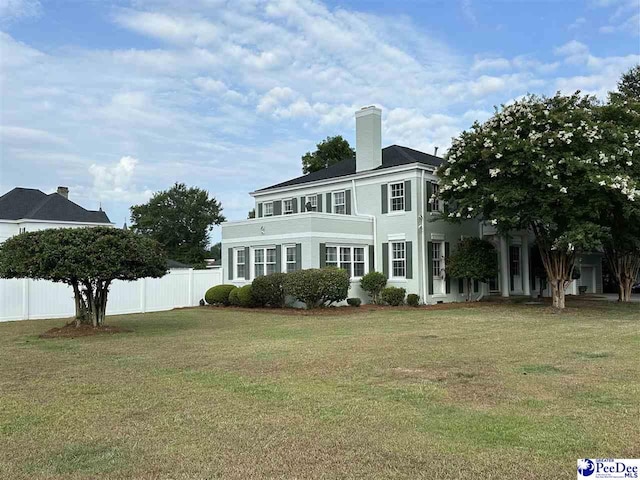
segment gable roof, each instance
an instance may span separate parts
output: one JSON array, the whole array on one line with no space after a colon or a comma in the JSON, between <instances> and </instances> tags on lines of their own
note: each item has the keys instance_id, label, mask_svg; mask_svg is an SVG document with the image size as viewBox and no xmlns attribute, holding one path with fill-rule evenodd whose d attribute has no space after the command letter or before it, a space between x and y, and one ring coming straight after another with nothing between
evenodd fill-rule
<instances>
[{"instance_id":1,"label":"gable roof","mask_svg":"<svg viewBox=\"0 0 640 480\"><path fill-rule=\"evenodd\" d=\"M431 166L436 167L440 166L443 161L442 158L409 148L397 145L392 145L382 149L382 164L374 170L378 170L398 166L416 163L420 163ZM314 172L283 182L257 190L257 192L265 192L274 189L302 184L346 176L356 173L356 162L355 158L349 158L321 170Z\"/></svg>"},{"instance_id":2,"label":"gable roof","mask_svg":"<svg viewBox=\"0 0 640 480\"><path fill-rule=\"evenodd\" d=\"M9 220L31 219L36 220L77 222L86 223L111 223L106 213L101 210L95 211L87 210L57 193L46 194L39 190L17 187L0 197L0 219Z\"/></svg>"}]
</instances>

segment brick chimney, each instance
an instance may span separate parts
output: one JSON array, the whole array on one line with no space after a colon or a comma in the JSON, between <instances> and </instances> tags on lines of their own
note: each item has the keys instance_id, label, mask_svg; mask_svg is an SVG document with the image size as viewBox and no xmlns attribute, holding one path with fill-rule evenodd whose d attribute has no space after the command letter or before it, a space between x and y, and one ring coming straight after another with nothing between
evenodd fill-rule
<instances>
[{"instance_id":1,"label":"brick chimney","mask_svg":"<svg viewBox=\"0 0 640 480\"><path fill-rule=\"evenodd\" d=\"M355 113L356 123L356 171L358 172L375 169L382 164L381 129L381 110L374 106L368 106L361 109Z\"/></svg>"},{"instance_id":2,"label":"brick chimney","mask_svg":"<svg viewBox=\"0 0 640 480\"><path fill-rule=\"evenodd\" d=\"M69 188L67 187L62 186L58 186L57 191L57 193L67 199L68 199L69 192Z\"/></svg>"}]
</instances>

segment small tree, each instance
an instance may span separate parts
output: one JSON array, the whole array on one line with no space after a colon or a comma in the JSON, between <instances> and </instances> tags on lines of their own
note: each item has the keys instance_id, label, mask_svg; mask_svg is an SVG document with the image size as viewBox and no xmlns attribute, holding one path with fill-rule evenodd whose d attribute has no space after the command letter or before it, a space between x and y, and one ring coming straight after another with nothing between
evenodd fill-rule
<instances>
[{"instance_id":1,"label":"small tree","mask_svg":"<svg viewBox=\"0 0 640 480\"><path fill-rule=\"evenodd\" d=\"M338 135L333 137L328 137L317 145L317 150L313 152L307 152L302 158L302 168L304 174L311 173L328 167L346 159L355 157L355 152L350 146L348 142L342 136Z\"/></svg>"},{"instance_id":2,"label":"small tree","mask_svg":"<svg viewBox=\"0 0 640 480\"><path fill-rule=\"evenodd\" d=\"M382 273L373 271L368 273L361 278L361 286L364 291L368 293L372 300L374 304L380 304L380 294L385 287L387 283L387 277Z\"/></svg>"},{"instance_id":3,"label":"small tree","mask_svg":"<svg viewBox=\"0 0 640 480\"><path fill-rule=\"evenodd\" d=\"M470 298L472 281L479 281L485 283L498 274L498 263L496 250L492 243L479 238L465 238L459 242L457 248L447 260L446 269L447 275L456 278L464 279L467 295L466 293L467 302Z\"/></svg>"},{"instance_id":4,"label":"small tree","mask_svg":"<svg viewBox=\"0 0 640 480\"><path fill-rule=\"evenodd\" d=\"M70 285L74 291L76 325L91 324L95 327L103 325L109 288L114 280L131 281L146 277L160 278L167 273L167 257L158 242L129 231L106 227L74 228L52 229L20 234L0 244L0 278L28 278L46 280Z\"/></svg>"}]
</instances>

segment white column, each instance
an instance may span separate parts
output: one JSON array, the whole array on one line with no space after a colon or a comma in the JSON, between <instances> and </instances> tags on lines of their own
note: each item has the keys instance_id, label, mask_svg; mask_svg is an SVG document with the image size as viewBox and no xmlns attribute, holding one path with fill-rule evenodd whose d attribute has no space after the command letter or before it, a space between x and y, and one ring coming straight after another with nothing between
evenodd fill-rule
<instances>
[{"instance_id":1,"label":"white column","mask_svg":"<svg viewBox=\"0 0 640 480\"><path fill-rule=\"evenodd\" d=\"M531 296L530 280L529 257L529 243L528 234L524 233L522 237L522 243L521 247L522 255L522 264L523 288L523 292L525 296Z\"/></svg>"},{"instance_id":2,"label":"white column","mask_svg":"<svg viewBox=\"0 0 640 480\"><path fill-rule=\"evenodd\" d=\"M508 243L506 237L500 235L500 258L501 280L501 297L509 297L510 295L509 256L509 252Z\"/></svg>"}]
</instances>

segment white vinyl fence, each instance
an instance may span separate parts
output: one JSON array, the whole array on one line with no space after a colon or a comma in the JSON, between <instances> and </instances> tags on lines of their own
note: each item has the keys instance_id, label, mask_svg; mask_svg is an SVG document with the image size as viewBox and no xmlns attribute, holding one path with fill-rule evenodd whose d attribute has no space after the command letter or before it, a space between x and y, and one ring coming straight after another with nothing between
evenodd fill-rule
<instances>
[{"instance_id":1,"label":"white vinyl fence","mask_svg":"<svg viewBox=\"0 0 640 480\"><path fill-rule=\"evenodd\" d=\"M185 269L174 269L160 279L147 278L131 282L115 281L108 292L107 315L161 311L180 307L197 306L208 288L222 283L222 269L195 270ZM72 317L75 313L72 289L64 284L26 279L0 279L0 322L4 321Z\"/></svg>"}]
</instances>

